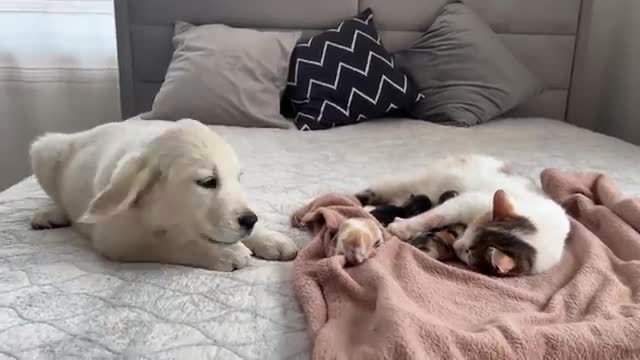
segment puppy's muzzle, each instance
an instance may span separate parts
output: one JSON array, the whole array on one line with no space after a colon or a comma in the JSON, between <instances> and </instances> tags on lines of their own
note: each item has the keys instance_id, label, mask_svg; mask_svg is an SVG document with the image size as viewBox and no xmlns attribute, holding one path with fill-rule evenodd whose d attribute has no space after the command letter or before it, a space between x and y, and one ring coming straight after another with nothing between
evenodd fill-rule
<instances>
[{"instance_id":1,"label":"puppy's muzzle","mask_svg":"<svg viewBox=\"0 0 640 360\"><path fill-rule=\"evenodd\" d=\"M237 218L238 223L241 227L243 229L248 232L251 232L254 226L258 220L258 218L256 214L252 212L248 212Z\"/></svg>"}]
</instances>

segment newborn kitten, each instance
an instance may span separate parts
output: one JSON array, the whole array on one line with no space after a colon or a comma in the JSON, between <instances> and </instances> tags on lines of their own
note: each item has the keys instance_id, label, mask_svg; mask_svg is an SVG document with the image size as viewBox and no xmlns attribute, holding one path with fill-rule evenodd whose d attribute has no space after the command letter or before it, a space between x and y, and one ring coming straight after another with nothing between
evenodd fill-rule
<instances>
[{"instance_id":1,"label":"newborn kitten","mask_svg":"<svg viewBox=\"0 0 640 360\"><path fill-rule=\"evenodd\" d=\"M379 205L369 212L373 216L385 227L391 223L397 218L409 218L431 209L432 205L431 201L428 196L422 195L414 195L412 193L402 206L390 205Z\"/></svg>"},{"instance_id":2,"label":"newborn kitten","mask_svg":"<svg viewBox=\"0 0 640 360\"><path fill-rule=\"evenodd\" d=\"M432 257L442 261L451 260L455 258L455 253L453 249L453 242L461 236L465 228L464 224L453 224L453 225L423 233L407 242ZM369 212L385 227L396 218L410 218L427 211L432 208L430 199L425 195L415 195L411 194L409 198L402 206L388 205L382 205L375 208ZM438 201L438 205L458 195L457 191L449 190L441 194Z\"/></svg>"},{"instance_id":3,"label":"newborn kitten","mask_svg":"<svg viewBox=\"0 0 640 360\"><path fill-rule=\"evenodd\" d=\"M369 213L373 216L385 227L391 223L397 218L410 218L427 211L432 208L432 203L428 196L424 195L417 195L411 194L409 198L400 206L393 205L389 204L385 205L380 205L371 209ZM440 204L459 194L455 191L449 190L440 195L438 204Z\"/></svg>"},{"instance_id":4,"label":"newborn kitten","mask_svg":"<svg viewBox=\"0 0 640 360\"><path fill-rule=\"evenodd\" d=\"M570 227L569 220L561 206L550 199L529 179L515 174L503 161L485 155L465 155L448 157L434 163L422 174L402 179L391 179L374 186L356 195L365 204L385 203L396 204L415 192L434 198L448 188L457 191L459 195L426 212L408 219L397 219L387 227L389 231L403 240L412 240L426 231L458 223L468 225L463 234L453 245L457 256L470 267L482 273L500 276L508 276L544 272L559 262Z\"/></svg>"},{"instance_id":5,"label":"newborn kitten","mask_svg":"<svg viewBox=\"0 0 640 360\"><path fill-rule=\"evenodd\" d=\"M467 226L463 224L452 224L441 228L434 229L419 235L407 241L410 244L437 260L444 261L448 261L457 259L453 245L456 240L460 238Z\"/></svg>"},{"instance_id":6,"label":"newborn kitten","mask_svg":"<svg viewBox=\"0 0 640 360\"><path fill-rule=\"evenodd\" d=\"M374 248L380 246L383 240L382 232L379 225L373 219L359 218L350 218L343 222L334 236L335 242L335 251L333 255L344 255L347 265L357 265L363 263L373 254Z\"/></svg>"}]
</instances>

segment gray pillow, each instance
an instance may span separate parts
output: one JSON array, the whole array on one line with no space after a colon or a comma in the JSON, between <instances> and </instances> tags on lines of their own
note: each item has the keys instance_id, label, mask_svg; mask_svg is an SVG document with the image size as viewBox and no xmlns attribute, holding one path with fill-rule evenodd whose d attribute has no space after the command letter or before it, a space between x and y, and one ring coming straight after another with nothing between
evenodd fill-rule
<instances>
[{"instance_id":1,"label":"gray pillow","mask_svg":"<svg viewBox=\"0 0 640 360\"><path fill-rule=\"evenodd\" d=\"M488 121L525 102L544 89L538 78L505 47L495 33L474 12L461 2L454 2L445 6L432 26L409 49L396 54L398 64L417 86L424 97L412 110L412 115L420 119L460 126L470 126Z\"/></svg>"},{"instance_id":2,"label":"gray pillow","mask_svg":"<svg viewBox=\"0 0 640 360\"><path fill-rule=\"evenodd\" d=\"M300 32L266 32L249 29L235 28L220 24L196 26L181 21L175 24L175 33L173 39L174 53L163 83L154 100L151 111L140 116L145 119L177 120L181 118L193 118L206 124L227 125L249 127L273 127L288 128L293 125L280 114L280 100L286 86L290 56L301 34Z\"/></svg>"}]
</instances>

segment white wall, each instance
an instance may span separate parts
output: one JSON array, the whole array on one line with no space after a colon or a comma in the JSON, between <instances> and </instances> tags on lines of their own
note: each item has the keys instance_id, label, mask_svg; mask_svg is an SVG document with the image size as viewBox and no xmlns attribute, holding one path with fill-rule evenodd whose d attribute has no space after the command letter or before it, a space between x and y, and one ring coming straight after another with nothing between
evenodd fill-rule
<instances>
[{"instance_id":1,"label":"white wall","mask_svg":"<svg viewBox=\"0 0 640 360\"><path fill-rule=\"evenodd\" d=\"M30 174L27 155L28 144L36 136L46 131L74 131L89 128L103 122L119 120L120 116L118 95L115 33L111 0L0 0L0 191Z\"/></svg>"}]
</instances>

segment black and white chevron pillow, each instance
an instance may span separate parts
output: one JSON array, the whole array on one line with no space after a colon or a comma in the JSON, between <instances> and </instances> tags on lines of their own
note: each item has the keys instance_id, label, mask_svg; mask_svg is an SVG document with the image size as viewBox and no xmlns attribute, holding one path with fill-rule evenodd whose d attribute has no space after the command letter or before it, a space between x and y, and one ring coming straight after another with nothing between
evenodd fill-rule
<instances>
[{"instance_id":1,"label":"black and white chevron pillow","mask_svg":"<svg viewBox=\"0 0 640 360\"><path fill-rule=\"evenodd\" d=\"M337 28L328 30L296 46L291 57L287 88L285 95L292 104L295 116L294 121L299 130L317 130L352 124L369 119L379 118L396 111L409 111L421 96L406 76L396 65L392 55L385 50L373 21L373 13L371 9L367 9L354 18L343 21Z\"/></svg>"}]
</instances>

